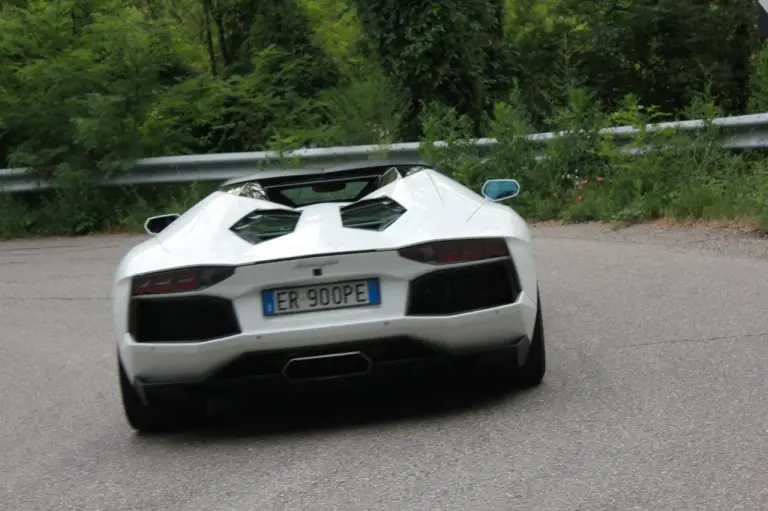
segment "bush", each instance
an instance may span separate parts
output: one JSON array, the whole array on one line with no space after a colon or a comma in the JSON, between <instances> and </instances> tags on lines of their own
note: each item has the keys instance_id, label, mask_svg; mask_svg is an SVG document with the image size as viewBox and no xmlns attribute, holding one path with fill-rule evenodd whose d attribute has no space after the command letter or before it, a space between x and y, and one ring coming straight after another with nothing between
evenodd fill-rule
<instances>
[{"instance_id":1,"label":"bush","mask_svg":"<svg viewBox=\"0 0 768 511\"><path fill-rule=\"evenodd\" d=\"M214 190L217 184L205 183L192 183L181 185L152 185L94 188L90 186L72 188L72 195L63 196L61 191L54 190L41 193L29 193L9 195L0 195L0 239L40 236L90 234L99 232L128 233L143 232L142 226L147 217L162 213L183 212ZM90 196L85 198L88 208L78 207L78 192L95 192ZM94 220L98 222L97 227L92 224Z\"/></svg>"},{"instance_id":2,"label":"bush","mask_svg":"<svg viewBox=\"0 0 768 511\"><path fill-rule=\"evenodd\" d=\"M768 228L768 170L759 155L730 151L720 146L721 134L710 122L720 113L706 97L699 97L688 107L688 116L706 120L706 129L687 132L647 129L664 117L656 109L643 107L633 95L627 95L619 111L607 115L589 92L578 88L570 90L568 102L547 121L558 131L572 133L546 142L526 137L535 131L520 88L515 88L508 101L496 103L488 133L498 143L479 147L472 141L473 121L453 108L434 103L424 107L422 149L425 159L467 186L478 191L486 179L512 177L519 181L523 192L510 203L529 220L596 221L630 223L659 218L736 221ZM213 189L214 184L95 188L82 180L82 174L61 165L57 170L59 188L44 194L0 196L0 233L1 237L82 233L104 230L137 231L148 215L185 210ZM366 143L374 140L374 128L394 121L396 99L381 79L351 82L324 97L328 115L337 119L321 136L327 141ZM627 138L600 131L605 127L627 125L637 128L637 135ZM365 100L368 90L377 91L372 99ZM437 140L445 141L448 145L434 146Z\"/></svg>"},{"instance_id":3,"label":"bush","mask_svg":"<svg viewBox=\"0 0 768 511\"><path fill-rule=\"evenodd\" d=\"M456 179L477 190L487 178L512 177L520 181L522 192L511 204L526 218L533 220L632 222L661 218L745 221L764 228L768 227L768 175L763 161L757 155L741 154L722 148L720 133L710 122L718 112L710 102L697 98L688 109L690 117L707 120L707 128L689 133L647 129L647 124L657 121L654 109L643 108L632 94L625 98L622 110L608 116L585 90L573 89L568 104L556 112L550 121L554 127L576 135L559 137L546 144L524 138L532 133L530 119L518 92L507 102L497 104L490 132L498 142L490 151L482 152L468 143L469 120L456 114L455 110L432 105L424 120L424 158L442 167ZM640 132L628 144L614 136L600 132L602 128L617 124L634 126ZM431 144L440 139L449 141L448 147L436 148Z\"/></svg>"}]
</instances>

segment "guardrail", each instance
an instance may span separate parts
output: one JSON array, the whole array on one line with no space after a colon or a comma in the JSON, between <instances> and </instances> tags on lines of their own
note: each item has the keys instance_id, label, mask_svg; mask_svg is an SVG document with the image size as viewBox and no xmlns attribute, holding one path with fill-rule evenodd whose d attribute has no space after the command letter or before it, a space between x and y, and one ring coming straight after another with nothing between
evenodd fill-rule
<instances>
[{"instance_id":1,"label":"guardrail","mask_svg":"<svg viewBox=\"0 0 768 511\"><path fill-rule=\"evenodd\" d=\"M157 184L182 183L200 181L223 181L252 173L260 169L285 167L285 160L299 160L304 167L317 167L359 160L383 158L394 161L419 159L420 142L397 144L301 149L281 154L277 152L251 152L157 157L138 160L130 170L108 179L103 180L102 185ZM743 116L716 118L712 124L723 129L722 146L731 149L768 149L768 112ZM27 169L0 169L0 191L9 193L41 190L53 187L53 182L39 178ZM630 152L639 152L634 148L627 147L641 130L631 126L605 128L599 133L612 136ZM651 132L667 129L686 131L695 131L707 126L702 119L648 125L647 130ZM567 132L551 132L528 135L527 140L544 145L559 137L568 136ZM493 139L475 139L474 144L482 150L490 150L497 142ZM436 142L437 146L445 146L446 142Z\"/></svg>"}]
</instances>

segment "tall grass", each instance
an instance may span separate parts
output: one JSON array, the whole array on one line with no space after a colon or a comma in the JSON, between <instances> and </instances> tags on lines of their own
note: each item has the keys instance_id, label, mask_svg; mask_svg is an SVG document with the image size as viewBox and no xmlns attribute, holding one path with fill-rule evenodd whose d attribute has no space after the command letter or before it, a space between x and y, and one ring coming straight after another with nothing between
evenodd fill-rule
<instances>
[{"instance_id":1,"label":"tall grass","mask_svg":"<svg viewBox=\"0 0 768 511\"><path fill-rule=\"evenodd\" d=\"M768 229L768 173L764 159L755 152L737 152L722 148L722 134L710 121L720 113L706 99L698 98L688 108L688 118L705 120L706 129L684 132L647 129L647 125L660 121L656 112L642 107L634 97L628 95L620 111L607 115L586 91L574 88L566 105L549 120L557 131L571 132L572 136L560 136L545 144L526 140L523 136L532 132L526 111L517 92L507 102L496 105L490 136L499 142L488 154L481 153L466 141L466 121L450 110L435 106L428 110L425 120L424 156L430 162L440 166L466 185L478 190L485 178L513 177L520 182L522 191L510 204L529 220L633 222L663 218L682 220L720 220ZM640 131L629 144L613 136L599 133L603 127L631 125ZM436 140L449 140L448 148L436 148L431 144Z\"/></svg>"}]
</instances>

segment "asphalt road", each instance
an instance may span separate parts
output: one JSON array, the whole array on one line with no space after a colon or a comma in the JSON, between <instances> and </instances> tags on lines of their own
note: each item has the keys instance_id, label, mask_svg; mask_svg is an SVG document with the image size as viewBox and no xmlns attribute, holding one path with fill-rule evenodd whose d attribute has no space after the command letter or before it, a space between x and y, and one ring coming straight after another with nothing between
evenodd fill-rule
<instances>
[{"instance_id":1,"label":"asphalt road","mask_svg":"<svg viewBox=\"0 0 768 511\"><path fill-rule=\"evenodd\" d=\"M445 388L405 394L393 392L359 401L332 397L281 411L255 406L249 415L226 413L201 430L160 437L136 436L125 423L119 401L110 318L109 289L114 264L138 238L104 237L0 243L0 509L13 510L315 510L622 510L768 510L768 241L741 234L642 227L616 232L593 226L538 228L536 244L548 339L549 369L543 385L532 392L500 394L478 389Z\"/></svg>"}]
</instances>

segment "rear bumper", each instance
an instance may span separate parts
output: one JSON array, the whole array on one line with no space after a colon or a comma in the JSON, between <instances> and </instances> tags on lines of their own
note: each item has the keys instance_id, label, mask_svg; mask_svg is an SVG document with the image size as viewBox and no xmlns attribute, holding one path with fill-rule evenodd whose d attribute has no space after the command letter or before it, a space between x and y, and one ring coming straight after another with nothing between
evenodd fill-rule
<instances>
[{"instance_id":1,"label":"rear bumper","mask_svg":"<svg viewBox=\"0 0 768 511\"><path fill-rule=\"evenodd\" d=\"M358 389L362 385L369 386L395 382L404 383L452 374L463 369L476 369L486 364L497 364L502 360L512 370L526 361L530 344L529 338L524 336L496 346L455 351L437 348L412 338L400 337L367 341L362 343L343 343L299 349L287 349L245 353L204 377L198 379L151 381L141 378L134 379L134 384L145 403L159 399L193 399L274 394L299 394L309 391L335 389ZM295 376L306 376L306 371L292 371L296 360L312 362L325 355L344 354L355 354L368 363L352 374L348 373L301 378Z\"/></svg>"},{"instance_id":2,"label":"rear bumper","mask_svg":"<svg viewBox=\"0 0 768 511\"><path fill-rule=\"evenodd\" d=\"M209 341L190 343L136 343L128 333L124 333L119 343L119 354L129 379L155 383L202 380L218 372L238 358L253 353L285 353L355 343L363 346L377 343L380 339L408 338L437 352L453 355L480 350L505 347L521 338L532 338L536 314L536 304L524 291L513 304L456 315L437 317L400 316L389 318L374 317L366 321L360 318L355 321L298 328L255 331L247 331L237 335Z\"/></svg>"}]
</instances>

